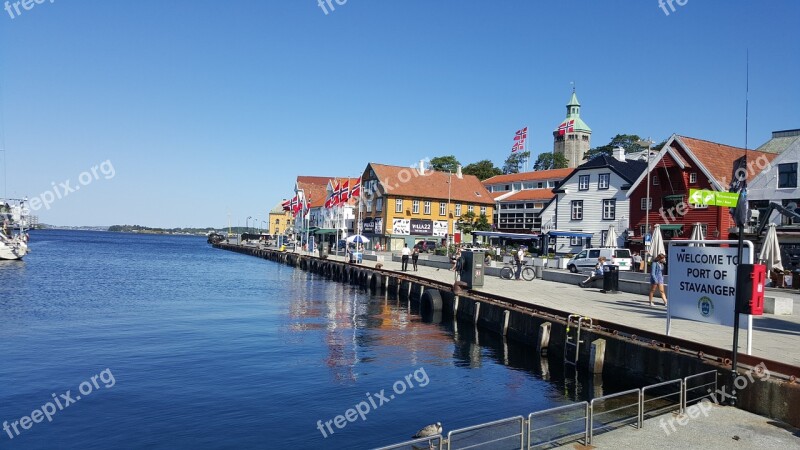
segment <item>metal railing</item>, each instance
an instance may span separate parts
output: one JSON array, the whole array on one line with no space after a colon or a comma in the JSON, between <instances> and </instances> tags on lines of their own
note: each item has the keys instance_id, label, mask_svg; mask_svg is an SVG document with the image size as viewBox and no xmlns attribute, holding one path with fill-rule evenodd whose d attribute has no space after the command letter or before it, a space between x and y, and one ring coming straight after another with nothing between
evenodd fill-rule
<instances>
[{"instance_id":1,"label":"metal railing","mask_svg":"<svg viewBox=\"0 0 800 450\"><path fill-rule=\"evenodd\" d=\"M715 395L718 388L718 372L714 370L686 377L683 381L682 411L686 410L687 406L691 403L693 404L700 401L705 398L711 398L712 395ZM705 377L710 379L709 375L713 375L713 381L702 383L696 386L689 388L689 381ZM702 391L704 394L696 394L696 391ZM690 399L690 393L693 394Z\"/></svg>"},{"instance_id":2,"label":"metal railing","mask_svg":"<svg viewBox=\"0 0 800 450\"><path fill-rule=\"evenodd\" d=\"M435 436L421 438L379 448L374 450L401 450L405 449L412 450L417 450L421 448L416 444L422 444L426 446L425 449L436 450L442 450L443 437L440 434Z\"/></svg>"},{"instance_id":3,"label":"metal railing","mask_svg":"<svg viewBox=\"0 0 800 450\"><path fill-rule=\"evenodd\" d=\"M641 429L644 419L677 409L680 414L684 414L688 405L711 397L718 387L718 371L710 371L690 376L596 398L588 402L582 402L531 413L526 418L518 416L451 431L445 440L440 436L419 439L381 448L376 450L414 449L416 444L426 444L430 449L449 450L512 448L527 449L566 444L583 438L585 445L591 445L594 434L596 418L610 417L597 428L607 431L635 423L637 429ZM635 395L637 399L627 402L622 398ZM677 405L669 399L676 396L678 400ZM623 411L636 409L635 414Z\"/></svg>"},{"instance_id":4,"label":"metal railing","mask_svg":"<svg viewBox=\"0 0 800 450\"><path fill-rule=\"evenodd\" d=\"M641 429L641 403L642 391L638 388L618 393L593 399L590 404L590 414L588 435L590 445L594 434L594 422L597 417L611 414L635 407L636 409L636 414L633 418L627 417L622 413L613 415L610 421L603 423L602 428L608 431L616 426L626 425L633 419L636 423L636 429ZM599 413L595 411L596 404L609 402L626 396L630 396L636 394L636 401L630 404L614 405L613 409L607 410L603 410Z\"/></svg>"},{"instance_id":5,"label":"metal railing","mask_svg":"<svg viewBox=\"0 0 800 450\"><path fill-rule=\"evenodd\" d=\"M528 425L527 432L528 436L527 443L528 449L555 444L565 444L582 435L584 439L584 443L588 446L589 438L588 433L590 410L589 402L584 401L580 403L558 407L530 414L527 421ZM582 423L581 427L574 430L570 426L574 423ZM572 412L576 413L580 412L581 416L570 419Z\"/></svg>"},{"instance_id":6,"label":"metal railing","mask_svg":"<svg viewBox=\"0 0 800 450\"><path fill-rule=\"evenodd\" d=\"M678 379L652 385L642 388L640 411L640 424L644 421L645 417L650 417L668 412L674 410L675 404L670 402L669 398L677 396L677 408L679 413L683 413L683 396L684 392L683 388L684 384L682 379ZM646 398L649 391L665 391L671 386L677 385L677 391L668 390L666 393L662 392L657 392L652 398ZM648 403L654 403L657 402L653 409L647 410Z\"/></svg>"},{"instance_id":7,"label":"metal railing","mask_svg":"<svg viewBox=\"0 0 800 450\"><path fill-rule=\"evenodd\" d=\"M524 448L525 442L525 418L521 416L509 418L474 426L451 431L447 436L447 450L463 450L477 448L489 449L506 448Z\"/></svg>"}]
</instances>

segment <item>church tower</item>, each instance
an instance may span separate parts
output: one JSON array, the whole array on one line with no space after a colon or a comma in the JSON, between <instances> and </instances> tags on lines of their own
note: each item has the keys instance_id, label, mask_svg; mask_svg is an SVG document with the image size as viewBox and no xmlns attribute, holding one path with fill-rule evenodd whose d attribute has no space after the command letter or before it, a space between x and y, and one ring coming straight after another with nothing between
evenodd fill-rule
<instances>
[{"instance_id":1,"label":"church tower","mask_svg":"<svg viewBox=\"0 0 800 450\"><path fill-rule=\"evenodd\" d=\"M574 168L584 163L583 158L590 148L591 130L580 117L580 106L574 88L572 96L566 107L567 111L566 119L553 131L554 141L554 153L559 153L564 155L567 159L569 168Z\"/></svg>"}]
</instances>

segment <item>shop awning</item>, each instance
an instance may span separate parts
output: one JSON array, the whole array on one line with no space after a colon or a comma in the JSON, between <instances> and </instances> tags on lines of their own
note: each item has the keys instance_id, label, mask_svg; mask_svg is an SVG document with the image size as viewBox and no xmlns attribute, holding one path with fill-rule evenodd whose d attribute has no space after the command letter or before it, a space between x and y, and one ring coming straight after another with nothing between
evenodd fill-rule
<instances>
[{"instance_id":1,"label":"shop awning","mask_svg":"<svg viewBox=\"0 0 800 450\"><path fill-rule=\"evenodd\" d=\"M476 231L471 233L471 234L475 236L479 236L491 238L497 238L513 240L526 240L539 239L540 235L536 234L512 233L495 232L481 231Z\"/></svg>"},{"instance_id":2,"label":"shop awning","mask_svg":"<svg viewBox=\"0 0 800 450\"><path fill-rule=\"evenodd\" d=\"M680 230L682 229L684 225L680 224L663 224L665 225L660 225L659 228L663 231L675 231Z\"/></svg>"},{"instance_id":3,"label":"shop awning","mask_svg":"<svg viewBox=\"0 0 800 450\"><path fill-rule=\"evenodd\" d=\"M552 237L569 237L586 238L590 238L594 235L591 233L576 232L568 231L550 231L546 234Z\"/></svg>"},{"instance_id":4,"label":"shop awning","mask_svg":"<svg viewBox=\"0 0 800 450\"><path fill-rule=\"evenodd\" d=\"M315 235L323 235L336 234L337 232L341 232L341 230L333 229L325 229L319 228L317 229L311 229L311 233Z\"/></svg>"}]
</instances>

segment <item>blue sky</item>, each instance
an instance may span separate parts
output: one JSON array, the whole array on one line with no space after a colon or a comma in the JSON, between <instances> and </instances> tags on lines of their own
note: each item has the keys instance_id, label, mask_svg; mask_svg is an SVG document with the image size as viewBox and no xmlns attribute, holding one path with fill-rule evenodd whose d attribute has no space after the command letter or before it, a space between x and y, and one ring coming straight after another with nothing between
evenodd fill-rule
<instances>
[{"instance_id":1,"label":"blue sky","mask_svg":"<svg viewBox=\"0 0 800 450\"><path fill-rule=\"evenodd\" d=\"M464 164L487 158L501 164L510 150L515 129L528 125L532 153L552 150L552 131L563 118L574 80L585 120L593 130L592 145L603 145L616 133L633 133L661 140L674 133L735 145L744 146L745 54L750 49L750 147L761 145L774 130L800 128L800 40L792 38L800 12L800 2L789 0L764 2L691 0L666 15L655 0L605 1L511 1L349 0L326 15L314 0L222 1L56 1L39 4L12 19L4 10L0 16L0 89L2 93L2 142L7 154L7 196L37 197L68 180L74 189L81 174L107 160L114 166L114 178L98 177L38 212L41 222L64 225L224 226L230 212L234 226L250 216L266 219L266 211L289 194L296 174L331 176L357 175L368 161L406 165L427 157L454 153Z\"/></svg>"}]
</instances>

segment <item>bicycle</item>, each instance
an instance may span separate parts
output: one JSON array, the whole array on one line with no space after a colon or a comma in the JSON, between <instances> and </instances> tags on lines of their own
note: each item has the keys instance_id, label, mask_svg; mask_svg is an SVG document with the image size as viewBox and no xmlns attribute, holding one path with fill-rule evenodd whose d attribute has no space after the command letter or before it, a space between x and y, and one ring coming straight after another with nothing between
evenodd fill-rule
<instances>
[{"instance_id":1,"label":"bicycle","mask_svg":"<svg viewBox=\"0 0 800 450\"><path fill-rule=\"evenodd\" d=\"M509 280L513 278L515 274L515 270L514 269L515 263L505 263L500 272L500 276L501 278ZM533 267L529 266L523 266L521 273L521 278L527 281L533 281L536 277L536 273Z\"/></svg>"}]
</instances>

